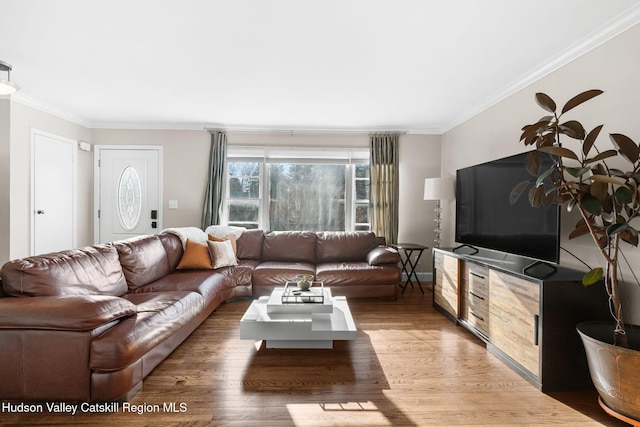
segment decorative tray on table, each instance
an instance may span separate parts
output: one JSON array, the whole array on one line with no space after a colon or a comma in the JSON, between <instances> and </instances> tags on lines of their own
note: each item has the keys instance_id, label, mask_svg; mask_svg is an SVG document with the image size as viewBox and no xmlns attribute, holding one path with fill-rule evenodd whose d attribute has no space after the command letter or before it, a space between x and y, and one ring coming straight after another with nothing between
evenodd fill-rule
<instances>
[{"instance_id":1,"label":"decorative tray on table","mask_svg":"<svg viewBox=\"0 0 640 427\"><path fill-rule=\"evenodd\" d=\"M286 282L281 299L282 304L323 304L325 301L325 293L322 281L313 281L310 288L307 290L301 290L298 286L296 282Z\"/></svg>"}]
</instances>

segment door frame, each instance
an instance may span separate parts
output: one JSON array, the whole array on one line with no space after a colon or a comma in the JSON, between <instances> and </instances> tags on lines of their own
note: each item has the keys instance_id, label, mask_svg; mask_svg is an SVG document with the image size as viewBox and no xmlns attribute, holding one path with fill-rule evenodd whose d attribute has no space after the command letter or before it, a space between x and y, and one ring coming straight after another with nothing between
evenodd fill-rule
<instances>
[{"instance_id":1,"label":"door frame","mask_svg":"<svg viewBox=\"0 0 640 427\"><path fill-rule=\"evenodd\" d=\"M158 185L158 209L159 213L157 221L159 230L163 230L163 220L164 216L163 209L163 183L164 179L163 164L163 146L159 145L94 145L94 196L93 211L94 233L93 240L95 244L99 241L100 231L100 220L99 216L100 206L100 172L99 161L103 150L149 150L158 152L158 171L160 179Z\"/></svg>"},{"instance_id":2,"label":"door frame","mask_svg":"<svg viewBox=\"0 0 640 427\"><path fill-rule=\"evenodd\" d=\"M65 143L70 144L72 149L72 162L73 164L72 175L72 242L73 248L77 247L77 154L78 141L72 139L34 128L30 128L30 214L30 255L35 255L35 223L36 213L35 198L36 186L35 177L36 173L35 162L35 140L37 135L42 136Z\"/></svg>"}]
</instances>

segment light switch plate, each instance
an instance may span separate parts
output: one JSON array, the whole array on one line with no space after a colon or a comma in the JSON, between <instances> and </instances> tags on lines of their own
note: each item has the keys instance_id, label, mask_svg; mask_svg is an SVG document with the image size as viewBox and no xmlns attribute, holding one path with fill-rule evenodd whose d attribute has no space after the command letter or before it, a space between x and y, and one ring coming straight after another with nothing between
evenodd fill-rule
<instances>
[{"instance_id":1,"label":"light switch plate","mask_svg":"<svg viewBox=\"0 0 640 427\"><path fill-rule=\"evenodd\" d=\"M169 200L168 203L168 208L171 209L178 209L178 201L176 200Z\"/></svg>"}]
</instances>

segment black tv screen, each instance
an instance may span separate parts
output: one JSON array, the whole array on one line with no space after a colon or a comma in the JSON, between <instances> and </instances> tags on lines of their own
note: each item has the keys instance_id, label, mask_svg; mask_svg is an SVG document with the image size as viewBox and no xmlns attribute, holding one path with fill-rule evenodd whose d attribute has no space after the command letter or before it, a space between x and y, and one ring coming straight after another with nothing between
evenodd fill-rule
<instances>
[{"instance_id":1,"label":"black tv screen","mask_svg":"<svg viewBox=\"0 0 640 427\"><path fill-rule=\"evenodd\" d=\"M512 156L458 170L456 174L456 225L455 238L458 243L500 251L555 263L559 263L560 217L559 205L555 204L546 207L531 207L526 191L514 205L510 204L509 197L512 190L520 181L536 179L525 168L525 157L527 153ZM548 170L552 165L552 159L548 156L542 155L542 170Z\"/></svg>"}]
</instances>

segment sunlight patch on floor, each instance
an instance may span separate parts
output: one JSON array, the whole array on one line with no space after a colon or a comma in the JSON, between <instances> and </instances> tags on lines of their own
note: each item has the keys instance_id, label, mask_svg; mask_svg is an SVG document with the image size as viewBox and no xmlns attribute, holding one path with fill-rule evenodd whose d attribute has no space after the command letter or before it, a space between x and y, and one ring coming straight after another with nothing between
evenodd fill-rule
<instances>
[{"instance_id":1,"label":"sunlight patch on floor","mask_svg":"<svg viewBox=\"0 0 640 427\"><path fill-rule=\"evenodd\" d=\"M388 426L393 425L378 408L376 404L370 401L365 401L361 402L335 402L304 404L288 404L287 409L292 420L295 426L314 425L323 424L327 422L342 426L360 426L365 425Z\"/></svg>"}]
</instances>

